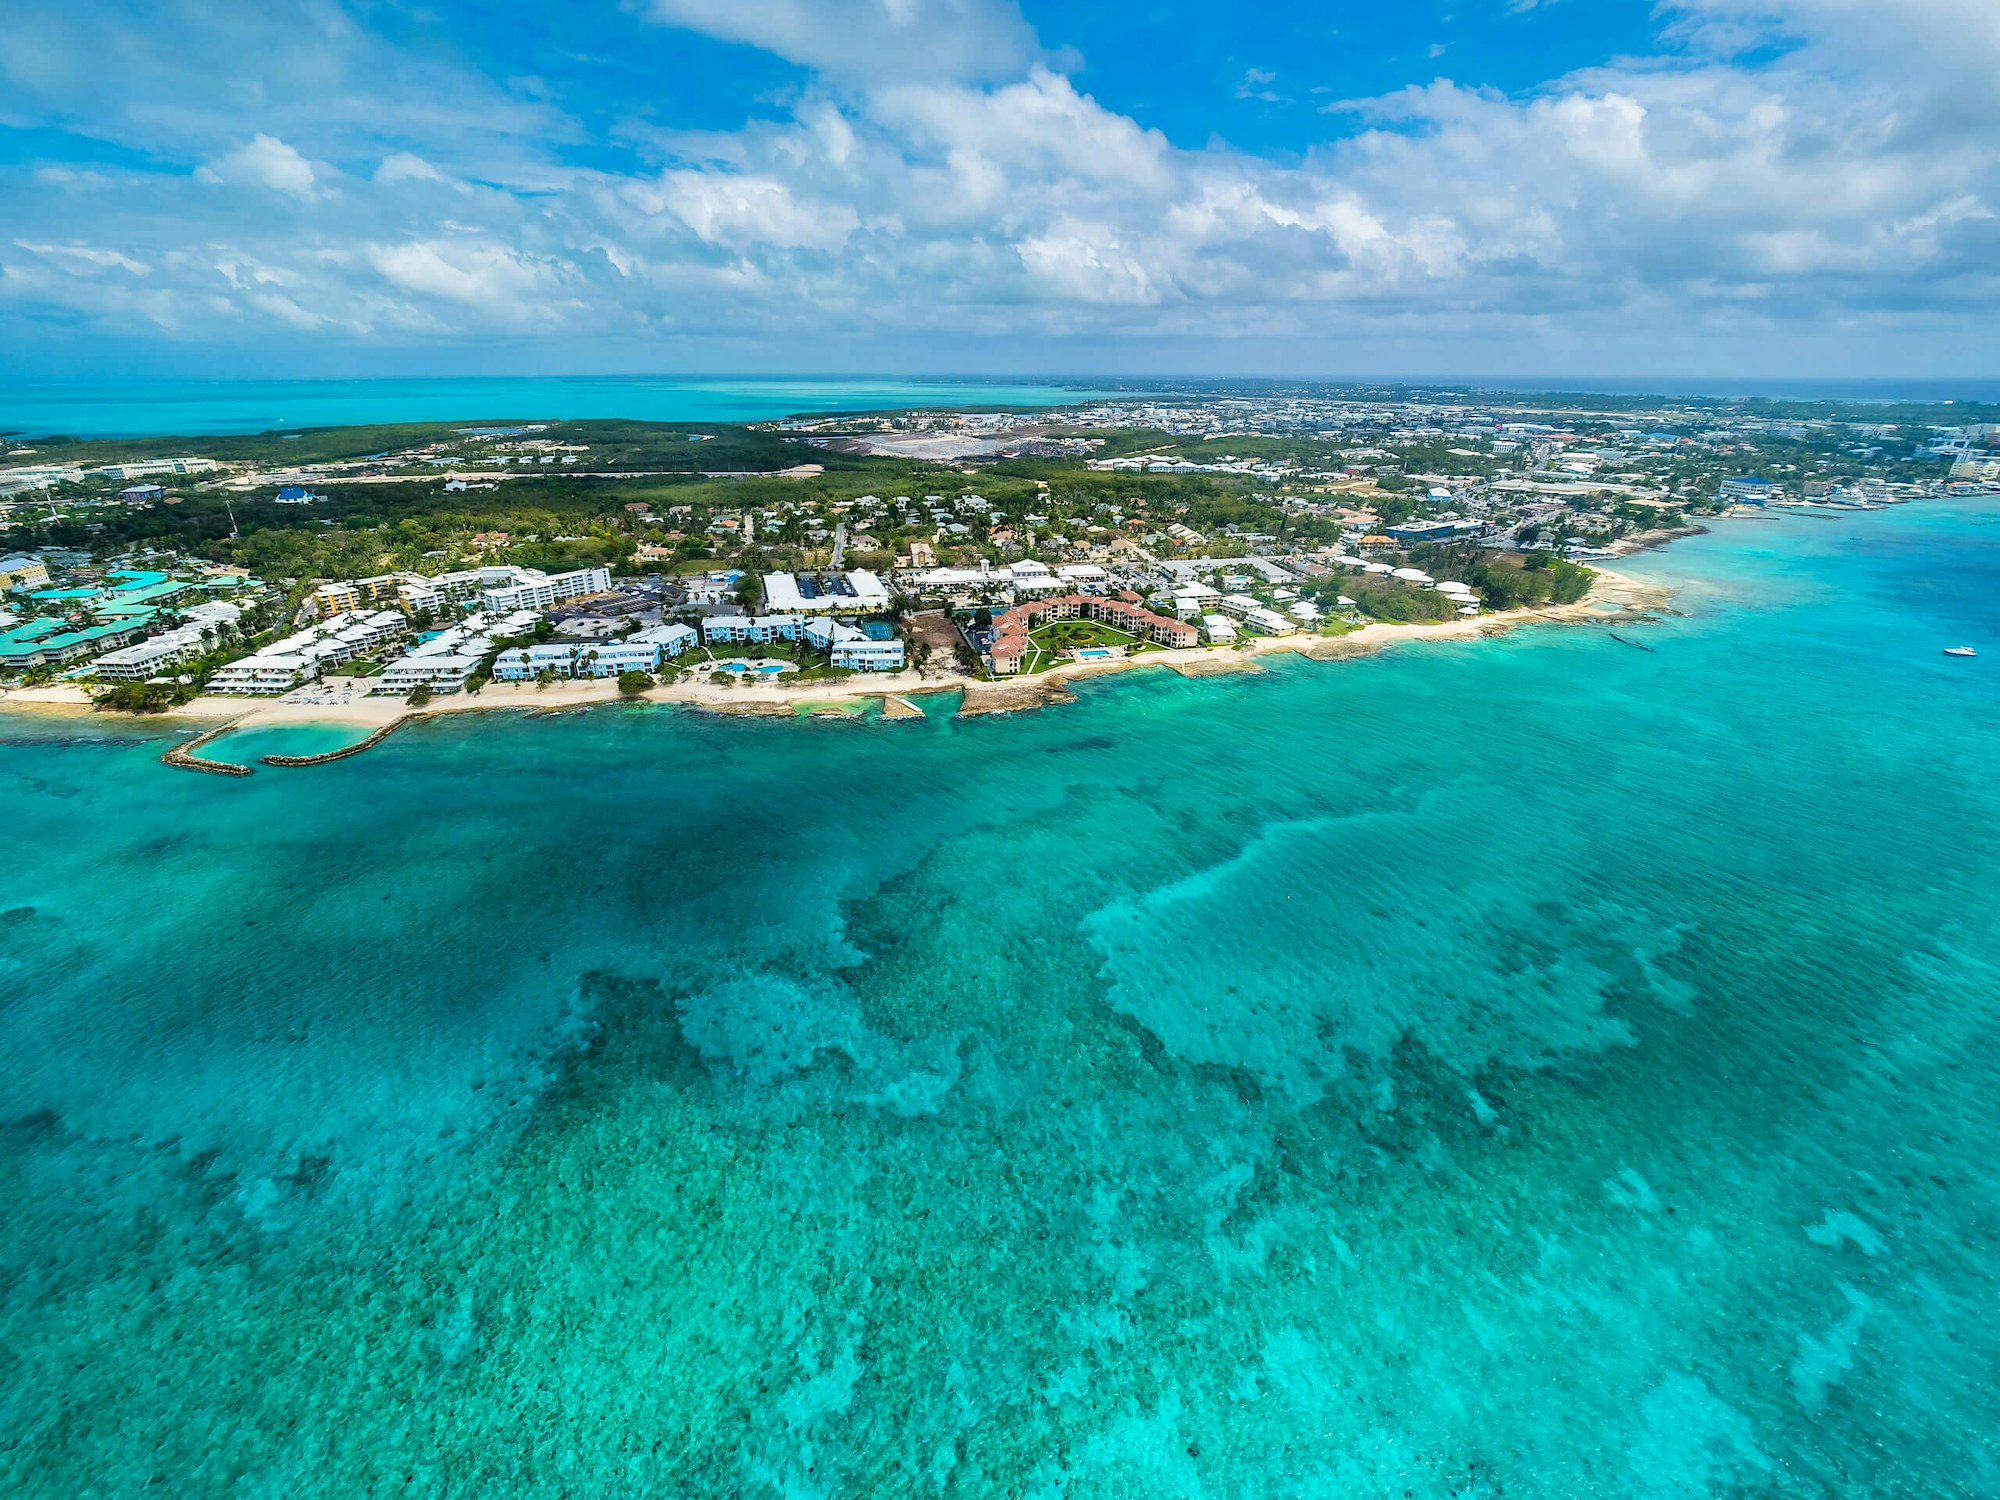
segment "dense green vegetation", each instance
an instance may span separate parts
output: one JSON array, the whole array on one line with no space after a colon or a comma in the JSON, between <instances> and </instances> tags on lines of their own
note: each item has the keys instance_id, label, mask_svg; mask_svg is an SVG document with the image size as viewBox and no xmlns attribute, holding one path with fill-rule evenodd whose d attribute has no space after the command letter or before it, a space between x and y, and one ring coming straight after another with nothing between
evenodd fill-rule
<instances>
[{"instance_id":1,"label":"dense green vegetation","mask_svg":"<svg viewBox=\"0 0 2000 1500\"><path fill-rule=\"evenodd\" d=\"M92 705L96 710L137 714L154 714L163 713L190 702L196 693L190 685L178 682L149 682L145 683L119 683L99 691L93 696Z\"/></svg>"}]
</instances>

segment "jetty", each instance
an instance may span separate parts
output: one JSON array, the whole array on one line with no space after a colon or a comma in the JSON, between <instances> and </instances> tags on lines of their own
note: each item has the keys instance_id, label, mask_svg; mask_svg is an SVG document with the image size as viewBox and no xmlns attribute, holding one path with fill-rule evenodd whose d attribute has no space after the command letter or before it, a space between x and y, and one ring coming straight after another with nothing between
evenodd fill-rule
<instances>
[{"instance_id":1,"label":"jetty","mask_svg":"<svg viewBox=\"0 0 2000 1500\"><path fill-rule=\"evenodd\" d=\"M253 768L240 764L204 757L194 753L202 747L239 726L248 715L242 715L217 727L208 730L167 750L161 757L162 763L175 767L213 774L232 776L249 776Z\"/></svg>"}]
</instances>

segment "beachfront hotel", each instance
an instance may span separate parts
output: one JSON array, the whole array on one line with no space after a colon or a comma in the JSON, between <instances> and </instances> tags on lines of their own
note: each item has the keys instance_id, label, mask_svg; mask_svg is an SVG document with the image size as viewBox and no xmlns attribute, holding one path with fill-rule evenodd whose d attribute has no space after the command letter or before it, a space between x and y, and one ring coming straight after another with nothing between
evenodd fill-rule
<instances>
[{"instance_id":1,"label":"beachfront hotel","mask_svg":"<svg viewBox=\"0 0 2000 1500\"><path fill-rule=\"evenodd\" d=\"M705 644L728 643L745 643L768 644L781 640L794 641L798 639L802 621L797 615L771 615L755 617L733 616L714 616L702 620L702 639Z\"/></svg>"},{"instance_id":2,"label":"beachfront hotel","mask_svg":"<svg viewBox=\"0 0 2000 1500\"><path fill-rule=\"evenodd\" d=\"M990 655L994 675L1018 674L1030 647L1029 632L1046 621L1071 618L1087 618L1125 630L1161 646L1179 648L1200 645L1200 629L1190 622L1158 615L1131 601L1090 595L1069 594L1021 604L994 619L994 640Z\"/></svg>"},{"instance_id":3,"label":"beachfront hotel","mask_svg":"<svg viewBox=\"0 0 2000 1500\"><path fill-rule=\"evenodd\" d=\"M885 671L901 669L905 660L905 647L900 639L877 641L858 628L825 616L806 618L796 615L770 615L757 617L715 616L702 621L702 637L705 644L734 643L770 644L779 641L804 641L817 649L829 651L832 666L846 670Z\"/></svg>"},{"instance_id":4,"label":"beachfront hotel","mask_svg":"<svg viewBox=\"0 0 2000 1500\"><path fill-rule=\"evenodd\" d=\"M209 693L227 696L276 696L303 682L320 676L326 669L371 652L408 632L408 622L396 611L377 611L337 617L267 646L255 654L216 670L206 686Z\"/></svg>"},{"instance_id":5,"label":"beachfront hotel","mask_svg":"<svg viewBox=\"0 0 2000 1500\"><path fill-rule=\"evenodd\" d=\"M237 624L243 609L225 601L209 601L188 609L185 622L159 635L122 647L97 658L90 669L97 678L109 681L141 682L189 661L208 650L218 626Z\"/></svg>"},{"instance_id":6,"label":"beachfront hotel","mask_svg":"<svg viewBox=\"0 0 2000 1500\"><path fill-rule=\"evenodd\" d=\"M458 624L421 641L408 654L388 664L370 692L379 695L405 695L421 685L435 693L444 694L460 692L484 664L496 641L527 634L540 620L533 610L519 610L495 620L476 613Z\"/></svg>"}]
</instances>

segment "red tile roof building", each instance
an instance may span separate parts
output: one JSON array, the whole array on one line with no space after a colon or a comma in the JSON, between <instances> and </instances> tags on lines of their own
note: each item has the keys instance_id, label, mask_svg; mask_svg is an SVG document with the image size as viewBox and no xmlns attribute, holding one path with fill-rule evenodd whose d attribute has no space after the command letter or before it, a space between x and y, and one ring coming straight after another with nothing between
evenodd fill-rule
<instances>
[{"instance_id":1,"label":"red tile roof building","mask_svg":"<svg viewBox=\"0 0 2000 1500\"><path fill-rule=\"evenodd\" d=\"M1196 625L1150 612L1137 604L1120 599L1074 594L1027 602L995 617L991 658L994 675L1018 674L1029 650L1029 632L1044 621L1082 617L1110 624L1165 647L1192 647L1199 644L1200 634Z\"/></svg>"}]
</instances>

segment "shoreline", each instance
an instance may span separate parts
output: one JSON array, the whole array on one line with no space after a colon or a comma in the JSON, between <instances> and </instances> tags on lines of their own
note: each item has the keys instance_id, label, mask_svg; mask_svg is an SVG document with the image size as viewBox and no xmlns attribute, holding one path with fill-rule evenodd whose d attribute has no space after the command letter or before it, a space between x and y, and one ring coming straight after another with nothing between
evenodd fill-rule
<instances>
[{"instance_id":1,"label":"shoreline","mask_svg":"<svg viewBox=\"0 0 2000 1500\"><path fill-rule=\"evenodd\" d=\"M910 699L961 692L960 717L1015 712L1071 700L1071 682L1160 666L1190 679L1262 671L1258 658L1286 654L1322 661L1350 660L1410 642L1497 637L1529 624L1618 620L1665 607L1672 591L1599 566L1590 593L1576 604L1522 609L1438 622L1369 624L1342 636L1301 635L1258 638L1238 646L1157 650L1099 663L1064 663L1038 673L990 681L907 670L788 687L767 685L721 687L704 680L661 686L637 695L621 695L613 679L587 679L546 685L490 683L477 694L459 694L414 708L398 696L355 696L342 702L291 702L205 695L160 715L110 715L119 724L153 723L202 729L200 740L272 728L337 725L364 729L375 741L400 724L450 714L513 709L554 713L628 699L738 717L853 718L871 699L880 701L887 722L925 716ZM0 691L0 711L95 719L99 714L82 687L63 684ZM1657 547L1688 531L1678 531L1643 543Z\"/></svg>"}]
</instances>

